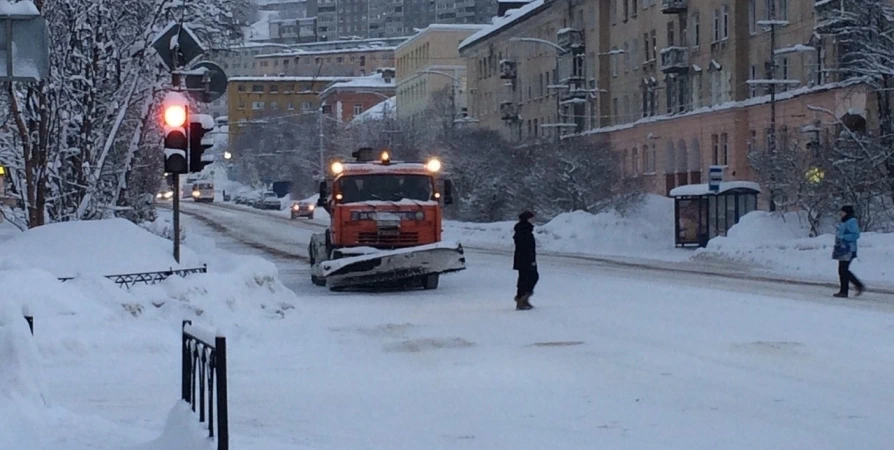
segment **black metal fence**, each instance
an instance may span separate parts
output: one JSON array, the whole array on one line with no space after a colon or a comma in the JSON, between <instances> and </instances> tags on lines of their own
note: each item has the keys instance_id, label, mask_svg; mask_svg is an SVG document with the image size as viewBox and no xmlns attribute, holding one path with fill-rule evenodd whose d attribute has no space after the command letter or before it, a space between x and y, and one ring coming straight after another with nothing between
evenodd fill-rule
<instances>
[{"instance_id":1,"label":"black metal fence","mask_svg":"<svg viewBox=\"0 0 894 450\"><path fill-rule=\"evenodd\" d=\"M191 328L192 322L185 319L182 324L182 399L191 405L193 412L198 409L200 423L208 422L209 437L215 438L215 423L217 432L217 450L228 450L228 430L226 341L224 337L214 336L206 336Z\"/></svg>"},{"instance_id":2,"label":"black metal fence","mask_svg":"<svg viewBox=\"0 0 894 450\"><path fill-rule=\"evenodd\" d=\"M109 275L105 277L121 287L129 288L139 283L147 285L154 285L172 276L179 276L182 278L192 274L207 273L207 265L203 265L202 267L154 272L138 273L114 275ZM72 277L59 278L60 281L65 282L74 278Z\"/></svg>"}]
</instances>

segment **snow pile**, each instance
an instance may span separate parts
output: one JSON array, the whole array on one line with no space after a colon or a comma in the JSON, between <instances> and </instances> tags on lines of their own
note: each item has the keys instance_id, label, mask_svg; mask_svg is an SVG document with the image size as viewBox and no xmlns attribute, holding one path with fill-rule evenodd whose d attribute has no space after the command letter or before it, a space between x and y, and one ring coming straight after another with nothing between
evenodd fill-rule
<instances>
[{"instance_id":1,"label":"snow pile","mask_svg":"<svg viewBox=\"0 0 894 450\"><path fill-rule=\"evenodd\" d=\"M278 272L274 264L261 258L248 256L233 258L210 267L207 274L193 275L184 278L172 277L155 286L136 286L130 290L141 309L137 314L147 311L157 310L165 316L173 318L200 318L203 324L219 327L225 331L235 331L245 325L242 320L248 314L259 314L268 318L281 318L296 307L297 300L293 292L284 286L279 279Z\"/></svg>"},{"instance_id":2,"label":"snow pile","mask_svg":"<svg viewBox=\"0 0 894 450\"><path fill-rule=\"evenodd\" d=\"M538 246L542 251L598 255L643 255L656 256L656 251L665 259L685 259L687 255L674 250L673 199L648 194L636 208L623 214L615 210L594 214L579 211L561 214L545 224L535 228ZM450 239L461 241L465 246L507 249L513 246L513 229L515 222L502 222L487 224L478 224L455 222L446 222L445 234Z\"/></svg>"},{"instance_id":3,"label":"snow pile","mask_svg":"<svg viewBox=\"0 0 894 450\"><path fill-rule=\"evenodd\" d=\"M710 240L706 248L698 250L691 259L698 261L706 261L753 267L778 274L812 280L824 280L837 279L837 262L831 259L834 237L832 232L813 238L809 237L809 226L805 219L796 213L782 215L759 211L755 211L742 217L739 223L731 228L726 237L717 237ZM894 233L862 233L858 243L859 248L857 260L852 265L854 272L867 281L891 285L894 277Z\"/></svg>"},{"instance_id":4,"label":"snow pile","mask_svg":"<svg viewBox=\"0 0 894 450\"><path fill-rule=\"evenodd\" d=\"M37 351L20 307L17 303L4 299L0 304L0 448L7 449L22 448L26 446L30 448L40 448L41 434L44 430L45 414L48 406L44 397Z\"/></svg>"},{"instance_id":5,"label":"snow pile","mask_svg":"<svg viewBox=\"0 0 894 450\"><path fill-rule=\"evenodd\" d=\"M171 242L153 234L124 219L110 219L94 221L78 221L49 224L23 232L4 243L4 255L0 262L0 268L36 268L48 271L57 277L74 277L80 275L107 275L162 271L174 268L186 268L202 266L199 258L187 248L182 249L180 265L173 259Z\"/></svg>"},{"instance_id":6,"label":"snow pile","mask_svg":"<svg viewBox=\"0 0 894 450\"><path fill-rule=\"evenodd\" d=\"M201 428L205 425L199 422L197 417L188 404L178 400L169 413L162 433L160 437L146 444L131 448L134 450L212 450L217 447L208 436L208 430Z\"/></svg>"}]
</instances>

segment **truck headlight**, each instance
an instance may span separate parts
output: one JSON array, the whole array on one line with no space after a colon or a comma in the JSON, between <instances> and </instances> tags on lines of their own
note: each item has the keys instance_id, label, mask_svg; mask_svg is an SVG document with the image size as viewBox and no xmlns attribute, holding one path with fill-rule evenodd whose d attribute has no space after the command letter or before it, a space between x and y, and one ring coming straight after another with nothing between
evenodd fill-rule
<instances>
[{"instance_id":1,"label":"truck headlight","mask_svg":"<svg viewBox=\"0 0 894 450\"><path fill-rule=\"evenodd\" d=\"M315 205L314 204L310 204L309 206L308 204L308 210L313 211L315 209Z\"/></svg>"},{"instance_id":2,"label":"truck headlight","mask_svg":"<svg viewBox=\"0 0 894 450\"><path fill-rule=\"evenodd\" d=\"M192 194L193 197L197 198L201 196L201 195L200 191L193 191Z\"/></svg>"},{"instance_id":3,"label":"truck headlight","mask_svg":"<svg viewBox=\"0 0 894 450\"><path fill-rule=\"evenodd\" d=\"M297 211L301 210L300 209L300 205L298 204L293 204L292 206L292 210Z\"/></svg>"}]
</instances>

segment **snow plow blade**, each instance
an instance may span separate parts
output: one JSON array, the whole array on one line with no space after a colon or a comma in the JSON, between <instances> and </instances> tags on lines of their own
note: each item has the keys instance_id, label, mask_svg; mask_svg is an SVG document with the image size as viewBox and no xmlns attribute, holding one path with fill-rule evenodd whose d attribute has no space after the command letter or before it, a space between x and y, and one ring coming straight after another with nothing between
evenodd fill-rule
<instances>
[{"instance_id":1,"label":"snow plow blade","mask_svg":"<svg viewBox=\"0 0 894 450\"><path fill-rule=\"evenodd\" d=\"M329 289L337 289L353 287L371 287L394 284L410 281L429 275L454 272L466 269L464 251L460 243L440 243L372 253L356 256L326 261L321 264L321 271Z\"/></svg>"}]
</instances>

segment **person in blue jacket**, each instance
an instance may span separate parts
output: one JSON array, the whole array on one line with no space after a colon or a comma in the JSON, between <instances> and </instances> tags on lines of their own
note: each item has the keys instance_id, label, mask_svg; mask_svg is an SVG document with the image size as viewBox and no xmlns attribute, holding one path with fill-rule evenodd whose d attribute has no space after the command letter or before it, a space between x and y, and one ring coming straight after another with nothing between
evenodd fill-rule
<instances>
[{"instance_id":1,"label":"person in blue jacket","mask_svg":"<svg viewBox=\"0 0 894 450\"><path fill-rule=\"evenodd\" d=\"M859 296L865 289L864 285L850 270L850 265L853 259L857 258L857 242L860 236L860 229L853 207L849 205L845 205L841 209L840 213L841 217L841 222L837 228L832 258L839 261L839 266L838 270L840 283L840 288L839 292L835 293L833 297L847 298L850 284L853 284L856 288L856 295Z\"/></svg>"}]
</instances>

